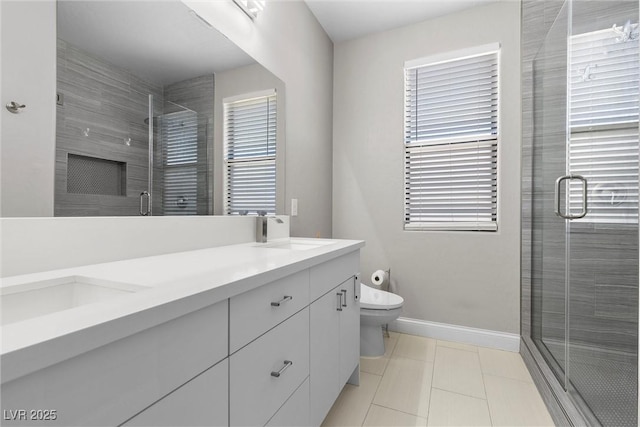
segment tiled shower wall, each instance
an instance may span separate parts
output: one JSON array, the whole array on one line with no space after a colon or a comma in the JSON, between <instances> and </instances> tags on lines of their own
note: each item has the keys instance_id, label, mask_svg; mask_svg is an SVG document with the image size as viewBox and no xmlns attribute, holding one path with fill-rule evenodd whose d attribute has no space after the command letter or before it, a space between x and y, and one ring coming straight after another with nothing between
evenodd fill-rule
<instances>
[{"instance_id":1,"label":"tiled shower wall","mask_svg":"<svg viewBox=\"0 0 640 427\"><path fill-rule=\"evenodd\" d=\"M55 200L54 216L108 216L137 215L139 211L139 194L148 189L148 125L144 122L148 117L148 98L150 94L154 96L154 109L160 112L163 104L162 87L141 79L134 75L93 57L62 40L58 40L57 68L58 92L63 95L63 104L57 106ZM126 163L126 195L121 196L89 194L75 194L67 192L67 157L68 153ZM126 144L130 137L130 145Z\"/></svg>"},{"instance_id":2,"label":"tiled shower wall","mask_svg":"<svg viewBox=\"0 0 640 427\"><path fill-rule=\"evenodd\" d=\"M209 177L213 176L209 168L211 163L201 159L211 158L213 139L214 78L213 74L166 85L154 84L91 55L62 40L58 40L57 69L58 93L62 95L62 105L57 106L55 200L55 216L130 216L139 214L140 193L148 189L148 125L145 121L149 116L148 95L153 95L154 117L162 114L168 100L198 112L198 183L197 214L212 213ZM67 191L68 154L107 160L126 164L126 176L125 195L116 195L71 193ZM153 208L154 214L163 214L162 145L160 141L159 120L154 120L154 165ZM87 180L99 178L93 174Z\"/></svg>"}]
</instances>

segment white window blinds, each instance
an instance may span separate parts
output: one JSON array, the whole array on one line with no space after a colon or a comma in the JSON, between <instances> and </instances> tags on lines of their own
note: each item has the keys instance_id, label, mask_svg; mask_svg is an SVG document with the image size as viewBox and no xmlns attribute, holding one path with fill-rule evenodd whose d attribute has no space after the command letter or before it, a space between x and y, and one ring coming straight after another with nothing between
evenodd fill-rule
<instances>
[{"instance_id":1,"label":"white window blinds","mask_svg":"<svg viewBox=\"0 0 640 427\"><path fill-rule=\"evenodd\" d=\"M636 32L636 37L625 37L625 26L571 36L570 45L570 135L568 147L569 168L572 173L584 176L588 183L588 215L578 222L617 223L638 223L638 123L640 90L639 81L639 44L637 34L637 25L628 23L629 36ZM582 203L581 184L572 183L569 194L569 203L573 211L579 211Z\"/></svg>"},{"instance_id":2,"label":"white window blinds","mask_svg":"<svg viewBox=\"0 0 640 427\"><path fill-rule=\"evenodd\" d=\"M198 148L198 118L197 113L190 111L182 111L162 115L163 146L163 161L164 165L163 182L163 199L164 215L197 215L197 191L198 187L197 174Z\"/></svg>"},{"instance_id":3,"label":"white window blinds","mask_svg":"<svg viewBox=\"0 0 640 427\"><path fill-rule=\"evenodd\" d=\"M268 95L249 95L245 98L224 103L225 128L225 214L254 214L258 211L265 211L269 214L275 214L276 190L276 98L275 91L270 91Z\"/></svg>"},{"instance_id":4,"label":"white window blinds","mask_svg":"<svg viewBox=\"0 0 640 427\"><path fill-rule=\"evenodd\" d=\"M497 163L498 141L498 90L499 48L497 44L476 49L474 54L459 55L454 59L423 64L405 63L405 230L435 229L458 230L497 230Z\"/></svg>"}]
</instances>

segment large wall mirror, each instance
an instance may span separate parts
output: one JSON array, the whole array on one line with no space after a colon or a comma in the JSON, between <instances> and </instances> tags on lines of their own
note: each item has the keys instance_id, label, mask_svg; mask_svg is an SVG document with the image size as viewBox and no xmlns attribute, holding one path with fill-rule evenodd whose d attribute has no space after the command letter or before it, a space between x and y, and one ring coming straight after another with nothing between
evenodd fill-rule
<instances>
[{"instance_id":1,"label":"large wall mirror","mask_svg":"<svg viewBox=\"0 0 640 427\"><path fill-rule=\"evenodd\" d=\"M57 5L57 112L54 216L204 215L221 214L254 214L258 209L273 213L284 213L284 83L223 36L180 1L59 1Z\"/></svg>"}]
</instances>

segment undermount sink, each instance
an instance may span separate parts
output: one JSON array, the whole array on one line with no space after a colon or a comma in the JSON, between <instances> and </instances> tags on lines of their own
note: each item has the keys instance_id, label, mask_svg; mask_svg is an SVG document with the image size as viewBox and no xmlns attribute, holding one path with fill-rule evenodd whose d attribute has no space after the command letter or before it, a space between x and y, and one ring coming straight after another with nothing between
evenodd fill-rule
<instances>
[{"instance_id":1,"label":"undermount sink","mask_svg":"<svg viewBox=\"0 0 640 427\"><path fill-rule=\"evenodd\" d=\"M309 239L296 239L292 241L285 241L262 244L260 247L277 249L298 250L308 250L331 244L336 242L331 240Z\"/></svg>"},{"instance_id":2,"label":"undermount sink","mask_svg":"<svg viewBox=\"0 0 640 427\"><path fill-rule=\"evenodd\" d=\"M1 325L5 325L62 311L89 304L100 302L116 296L128 294L147 289L147 287L103 280L80 276L69 276L40 281L0 287Z\"/></svg>"}]
</instances>

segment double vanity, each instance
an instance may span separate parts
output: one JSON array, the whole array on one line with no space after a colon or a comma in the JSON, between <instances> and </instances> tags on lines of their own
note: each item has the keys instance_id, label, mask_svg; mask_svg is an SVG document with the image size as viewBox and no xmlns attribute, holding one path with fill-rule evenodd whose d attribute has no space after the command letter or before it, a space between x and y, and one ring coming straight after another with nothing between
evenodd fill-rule
<instances>
[{"instance_id":1,"label":"double vanity","mask_svg":"<svg viewBox=\"0 0 640 427\"><path fill-rule=\"evenodd\" d=\"M359 250L365 243L358 241L291 238L262 244L248 243L127 260L5 278L2 287L2 425L127 426L197 426L320 425L346 382L359 383Z\"/></svg>"}]
</instances>

